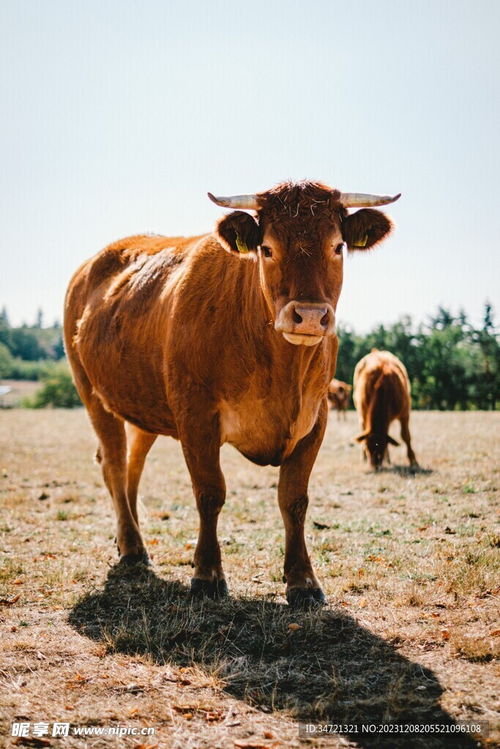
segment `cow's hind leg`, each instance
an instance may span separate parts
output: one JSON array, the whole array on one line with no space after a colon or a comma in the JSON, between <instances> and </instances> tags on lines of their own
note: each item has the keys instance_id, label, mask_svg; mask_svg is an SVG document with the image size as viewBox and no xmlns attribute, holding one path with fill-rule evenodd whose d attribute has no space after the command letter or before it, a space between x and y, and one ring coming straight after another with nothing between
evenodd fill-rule
<instances>
[{"instance_id":1,"label":"cow's hind leg","mask_svg":"<svg viewBox=\"0 0 500 749\"><path fill-rule=\"evenodd\" d=\"M406 414L400 417L401 429L401 436L402 440L406 443L407 449L407 453L408 459L412 468L418 468L418 463L414 452L411 445L411 440L409 428L409 414Z\"/></svg>"},{"instance_id":2,"label":"cow's hind leg","mask_svg":"<svg viewBox=\"0 0 500 749\"><path fill-rule=\"evenodd\" d=\"M88 398L84 399L90 418L99 440L98 459L101 465L104 481L112 498L117 520L117 546L122 561L128 564L132 564L138 561L147 561L147 555L136 520L128 502L126 486L126 456L127 448L124 422L105 410L100 400L93 394Z\"/></svg>"},{"instance_id":3,"label":"cow's hind leg","mask_svg":"<svg viewBox=\"0 0 500 749\"><path fill-rule=\"evenodd\" d=\"M128 502L126 487L126 461L127 443L124 422L106 410L93 388L74 345L75 321L67 315L65 323L65 338L67 355L73 374L75 385L86 408L99 441L96 457L101 466L104 480L113 501L117 522L117 543L120 556L127 564L140 560L147 561L147 556L138 526Z\"/></svg>"},{"instance_id":4,"label":"cow's hind leg","mask_svg":"<svg viewBox=\"0 0 500 749\"><path fill-rule=\"evenodd\" d=\"M196 595L205 595L212 598L218 598L227 595L227 586L222 566L221 553L217 535L217 525L219 513L225 501L226 490L224 478L219 464L220 438L218 417L214 415L211 423L203 424L193 422L190 427L181 430L181 443L192 481L200 522L198 540L194 555L194 573L191 583L191 592ZM201 408L196 410L198 414L202 412Z\"/></svg>"},{"instance_id":5,"label":"cow's hind leg","mask_svg":"<svg viewBox=\"0 0 500 749\"><path fill-rule=\"evenodd\" d=\"M312 567L306 546L304 534L304 526L308 503L308 485L309 477L322 441L326 424L327 408L323 403L315 426L311 432L298 443L294 451L281 465L278 489L278 500L285 527L285 545L284 580L287 584L286 594L289 604L299 606L324 603L325 599Z\"/></svg>"},{"instance_id":6,"label":"cow's hind leg","mask_svg":"<svg viewBox=\"0 0 500 749\"><path fill-rule=\"evenodd\" d=\"M134 426L129 426L127 432L127 443L128 447L127 464L126 487L128 501L131 512L138 527L139 523L137 508L137 504L138 488L147 455L156 440L157 435L146 432Z\"/></svg>"}]
</instances>

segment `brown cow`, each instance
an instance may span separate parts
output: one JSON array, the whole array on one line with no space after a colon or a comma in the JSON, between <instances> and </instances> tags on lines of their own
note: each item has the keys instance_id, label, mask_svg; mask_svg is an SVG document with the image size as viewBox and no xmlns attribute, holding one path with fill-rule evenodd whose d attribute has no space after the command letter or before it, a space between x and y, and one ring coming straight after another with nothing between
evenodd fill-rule
<instances>
[{"instance_id":1,"label":"brown cow","mask_svg":"<svg viewBox=\"0 0 500 749\"><path fill-rule=\"evenodd\" d=\"M220 445L228 441L255 464L280 466L278 498L286 533L284 570L289 602L322 602L324 598L307 553L304 535L308 481L325 430L328 386L335 370L338 342L335 333L335 310L342 286L343 248L368 250L387 235L392 225L382 212L368 208L349 215L346 207L387 204L397 198L341 193L316 182L285 183L261 194L212 199L221 206L254 210L255 214L235 210L219 220L214 233L192 238L135 236L113 243L81 267L71 281L65 304L65 341L76 384L99 439L104 480L112 496L117 517L117 545L124 561L147 560L136 509L138 485L145 459L158 434L179 438L191 477L200 518L199 537L194 556L193 592L217 597L227 592L217 534L217 519L225 499L225 483L219 462Z\"/></svg>"},{"instance_id":2,"label":"brown cow","mask_svg":"<svg viewBox=\"0 0 500 749\"><path fill-rule=\"evenodd\" d=\"M409 418L411 406L410 384L406 369L400 360L390 352L373 349L371 353L362 358L356 366L354 374L354 402L361 420L362 434L355 439L364 443L364 455L368 457L373 468L378 471L385 456L389 462L388 444L396 445L400 444L387 434L392 420L399 419L401 426L401 436L407 446L407 454L411 467L416 468L418 464L412 448L409 429Z\"/></svg>"},{"instance_id":3,"label":"brown cow","mask_svg":"<svg viewBox=\"0 0 500 749\"><path fill-rule=\"evenodd\" d=\"M334 378L331 381L328 388L328 397L331 403L331 408L337 410L338 417L339 419L342 412L345 421L346 415L346 410L348 409L352 388L349 384Z\"/></svg>"}]
</instances>

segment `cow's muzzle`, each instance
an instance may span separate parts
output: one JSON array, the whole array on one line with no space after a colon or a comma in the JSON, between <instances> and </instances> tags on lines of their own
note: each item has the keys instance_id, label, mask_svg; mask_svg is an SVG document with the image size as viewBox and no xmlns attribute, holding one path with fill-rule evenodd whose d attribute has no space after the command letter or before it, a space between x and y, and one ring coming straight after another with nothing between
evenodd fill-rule
<instances>
[{"instance_id":1,"label":"cow's muzzle","mask_svg":"<svg viewBox=\"0 0 500 749\"><path fill-rule=\"evenodd\" d=\"M320 342L324 337L332 335L335 331L335 314L331 305L327 303L303 303L295 301L291 301L281 309L275 324L275 329L281 333L287 341L293 344L311 346Z\"/></svg>"}]
</instances>

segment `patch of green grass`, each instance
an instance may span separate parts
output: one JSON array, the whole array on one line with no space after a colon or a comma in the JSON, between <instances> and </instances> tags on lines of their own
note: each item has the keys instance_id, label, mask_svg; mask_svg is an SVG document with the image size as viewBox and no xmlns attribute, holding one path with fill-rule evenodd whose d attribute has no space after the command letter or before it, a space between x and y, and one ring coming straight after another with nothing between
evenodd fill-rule
<instances>
[{"instance_id":1,"label":"patch of green grass","mask_svg":"<svg viewBox=\"0 0 500 749\"><path fill-rule=\"evenodd\" d=\"M467 494L474 494L478 491L477 490L475 486L471 484L465 484L462 488L462 493Z\"/></svg>"},{"instance_id":2,"label":"patch of green grass","mask_svg":"<svg viewBox=\"0 0 500 749\"><path fill-rule=\"evenodd\" d=\"M246 543L239 543L234 541L224 545L224 551L226 555L237 555L244 551L246 547Z\"/></svg>"}]
</instances>

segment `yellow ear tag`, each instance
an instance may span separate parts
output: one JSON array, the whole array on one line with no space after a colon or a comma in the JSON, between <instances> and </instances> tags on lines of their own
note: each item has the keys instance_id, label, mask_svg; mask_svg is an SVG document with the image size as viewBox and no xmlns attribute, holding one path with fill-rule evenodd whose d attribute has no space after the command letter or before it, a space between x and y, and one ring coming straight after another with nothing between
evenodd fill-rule
<instances>
[{"instance_id":1,"label":"yellow ear tag","mask_svg":"<svg viewBox=\"0 0 500 749\"><path fill-rule=\"evenodd\" d=\"M362 239L357 242L355 242L353 246L356 247L365 247L368 241L368 235L366 234Z\"/></svg>"},{"instance_id":2,"label":"yellow ear tag","mask_svg":"<svg viewBox=\"0 0 500 749\"><path fill-rule=\"evenodd\" d=\"M246 244L242 241L239 234L237 232L236 237L236 245L239 253L243 253L244 254L249 253L249 249Z\"/></svg>"}]
</instances>

